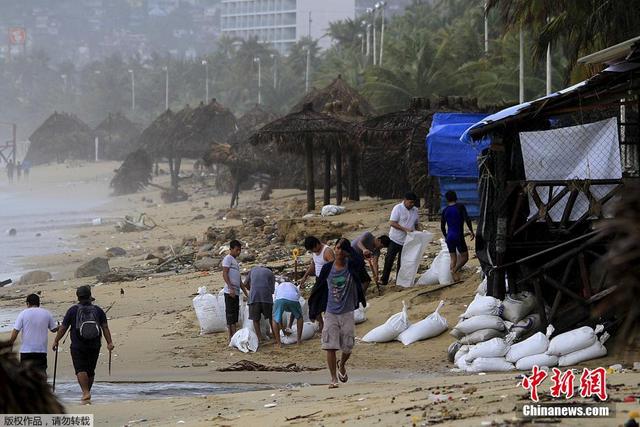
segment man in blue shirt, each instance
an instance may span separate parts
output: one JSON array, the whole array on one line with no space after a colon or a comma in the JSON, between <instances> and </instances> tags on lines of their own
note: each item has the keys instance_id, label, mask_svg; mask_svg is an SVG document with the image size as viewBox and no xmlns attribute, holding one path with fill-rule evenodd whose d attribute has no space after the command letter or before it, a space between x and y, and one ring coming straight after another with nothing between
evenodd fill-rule
<instances>
[{"instance_id":1,"label":"man in blue shirt","mask_svg":"<svg viewBox=\"0 0 640 427\"><path fill-rule=\"evenodd\" d=\"M464 223L466 223L471 233L471 241L475 238L471 220L464 205L457 202L457 194L453 191L447 191L445 195L447 206L442 212L441 221L441 230L445 238L451 259L450 268L455 281L459 280L459 272L469 259L468 250L464 236Z\"/></svg>"}]
</instances>

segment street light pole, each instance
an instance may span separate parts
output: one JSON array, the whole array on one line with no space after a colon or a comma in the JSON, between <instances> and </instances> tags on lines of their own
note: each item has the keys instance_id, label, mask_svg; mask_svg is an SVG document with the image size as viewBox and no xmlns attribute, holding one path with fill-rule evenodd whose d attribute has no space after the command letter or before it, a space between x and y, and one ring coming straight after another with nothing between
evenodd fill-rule
<instances>
[{"instance_id":1,"label":"street light pole","mask_svg":"<svg viewBox=\"0 0 640 427\"><path fill-rule=\"evenodd\" d=\"M310 63L310 46L305 46L304 48L306 51L306 61L305 82L305 93L308 93L309 89L309 83Z\"/></svg>"},{"instance_id":2,"label":"street light pole","mask_svg":"<svg viewBox=\"0 0 640 427\"><path fill-rule=\"evenodd\" d=\"M385 1L381 1L377 3L376 4L375 8L380 8L381 10L381 16L382 20L381 25L380 48L380 50L378 60L378 65L382 67L383 50L384 40L385 18L385 11L386 3Z\"/></svg>"},{"instance_id":3,"label":"street light pole","mask_svg":"<svg viewBox=\"0 0 640 427\"><path fill-rule=\"evenodd\" d=\"M162 68L164 72L165 70L165 111L169 109L169 83L168 72L168 68L169 67L165 66Z\"/></svg>"},{"instance_id":4,"label":"street light pole","mask_svg":"<svg viewBox=\"0 0 640 427\"><path fill-rule=\"evenodd\" d=\"M270 54L271 59L272 57L273 63L273 88L276 89L277 85L277 56L274 54Z\"/></svg>"},{"instance_id":5,"label":"street light pole","mask_svg":"<svg viewBox=\"0 0 640 427\"><path fill-rule=\"evenodd\" d=\"M524 102L524 37L522 27L520 27L519 36L519 102L522 103Z\"/></svg>"},{"instance_id":6,"label":"street light pole","mask_svg":"<svg viewBox=\"0 0 640 427\"><path fill-rule=\"evenodd\" d=\"M488 31L489 33L488 24L488 23L487 0L485 0L484 7L484 46L485 54L487 54L489 49L489 38Z\"/></svg>"},{"instance_id":7,"label":"street light pole","mask_svg":"<svg viewBox=\"0 0 640 427\"><path fill-rule=\"evenodd\" d=\"M133 113L135 110L135 80L134 71L133 69L129 69L128 71L131 75L131 80L132 96L132 100L131 109Z\"/></svg>"},{"instance_id":8,"label":"street light pole","mask_svg":"<svg viewBox=\"0 0 640 427\"><path fill-rule=\"evenodd\" d=\"M256 62L258 66L258 103L260 106L261 102L261 61L259 57L254 57L254 62Z\"/></svg>"},{"instance_id":9,"label":"street light pole","mask_svg":"<svg viewBox=\"0 0 640 427\"><path fill-rule=\"evenodd\" d=\"M376 64L376 49L377 51L376 44L376 14L377 10L372 8L367 8L367 13L371 15L372 19L372 35L373 41L372 48L373 46L372 55L372 60L374 67Z\"/></svg>"},{"instance_id":10,"label":"street light pole","mask_svg":"<svg viewBox=\"0 0 640 427\"><path fill-rule=\"evenodd\" d=\"M202 60L202 65L206 66L205 67L205 104L209 102L209 85L208 68L208 64L207 60Z\"/></svg>"},{"instance_id":11,"label":"street light pole","mask_svg":"<svg viewBox=\"0 0 640 427\"><path fill-rule=\"evenodd\" d=\"M65 93L66 95L67 89L67 75L65 74L61 74L61 77L63 81L63 93Z\"/></svg>"},{"instance_id":12,"label":"street light pole","mask_svg":"<svg viewBox=\"0 0 640 427\"><path fill-rule=\"evenodd\" d=\"M364 34L360 33L357 35L361 42L361 55L364 56Z\"/></svg>"}]
</instances>

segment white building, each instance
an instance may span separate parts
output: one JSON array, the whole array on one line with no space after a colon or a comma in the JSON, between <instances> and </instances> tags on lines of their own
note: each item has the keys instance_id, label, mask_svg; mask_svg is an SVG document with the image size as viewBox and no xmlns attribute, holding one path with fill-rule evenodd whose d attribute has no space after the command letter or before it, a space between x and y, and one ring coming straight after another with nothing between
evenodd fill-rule
<instances>
[{"instance_id":1,"label":"white building","mask_svg":"<svg viewBox=\"0 0 640 427\"><path fill-rule=\"evenodd\" d=\"M322 48L330 47L331 39L326 35L330 23L336 21L348 18L355 19L355 0L222 0L221 9L221 26L223 35L245 39L256 36L261 43L268 43L284 54L297 41L308 36L315 40L319 40L318 44Z\"/></svg>"}]
</instances>

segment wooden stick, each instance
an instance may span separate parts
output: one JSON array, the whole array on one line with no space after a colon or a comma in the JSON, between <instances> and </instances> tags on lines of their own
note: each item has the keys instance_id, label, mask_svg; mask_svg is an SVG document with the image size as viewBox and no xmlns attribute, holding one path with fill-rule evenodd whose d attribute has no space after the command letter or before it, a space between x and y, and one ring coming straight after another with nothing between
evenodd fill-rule
<instances>
[{"instance_id":1,"label":"wooden stick","mask_svg":"<svg viewBox=\"0 0 640 427\"><path fill-rule=\"evenodd\" d=\"M318 414L322 412L322 410L321 410L308 414L304 415L300 415L289 418L285 417L286 422L287 421L290 421L302 419L310 417Z\"/></svg>"}]
</instances>

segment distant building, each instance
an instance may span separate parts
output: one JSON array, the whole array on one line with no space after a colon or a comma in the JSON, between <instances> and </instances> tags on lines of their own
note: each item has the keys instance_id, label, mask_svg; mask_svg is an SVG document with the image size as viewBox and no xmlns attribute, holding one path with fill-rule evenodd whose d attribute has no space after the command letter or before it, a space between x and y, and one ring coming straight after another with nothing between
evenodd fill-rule
<instances>
[{"instance_id":1,"label":"distant building","mask_svg":"<svg viewBox=\"0 0 640 427\"><path fill-rule=\"evenodd\" d=\"M326 48L330 46L331 42L330 38L325 36L331 22L349 18L354 19L356 15L355 0L225 0L221 1L221 31L223 36L237 37L245 40L256 36L260 42L270 44L284 55L295 42L309 36L317 41L321 48Z\"/></svg>"}]
</instances>

